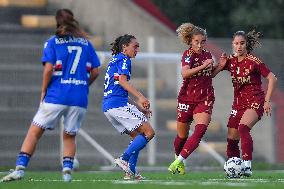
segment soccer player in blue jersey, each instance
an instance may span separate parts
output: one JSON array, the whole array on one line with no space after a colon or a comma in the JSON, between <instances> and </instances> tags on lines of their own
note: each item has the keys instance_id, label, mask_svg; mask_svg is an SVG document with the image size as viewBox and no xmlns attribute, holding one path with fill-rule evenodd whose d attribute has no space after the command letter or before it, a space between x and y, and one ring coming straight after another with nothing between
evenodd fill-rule
<instances>
[{"instance_id":1,"label":"soccer player in blue jersey","mask_svg":"<svg viewBox=\"0 0 284 189\"><path fill-rule=\"evenodd\" d=\"M73 14L69 9L59 9L56 14L57 27L55 35L48 39L44 46L42 60L44 66L41 97L39 109L33 119L16 161L16 167L14 171L2 178L2 182L18 180L24 177L24 171L28 164L31 157L35 150L36 145L45 130L53 129L60 118L64 117L63 145L64 143L63 162L62 172L64 181L72 181L71 173L73 166L73 161L76 149L75 137L78 130L86 113L88 101L88 93L89 87L97 77L99 72L98 68L100 64L99 60L93 47L87 39L86 33L80 28L78 22L74 19Z\"/></svg>"},{"instance_id":2,"label":"soccer player in blue jersey","mask_svg":"<svg viewBox=\"0 0 284 189\"><path fill-rule=\"evenodd\" d=\"M135 179L139 180L144 178L136 170L136 165L139 153L154 136L155 133L147 119L151 114L149 100L146 98L133 86L129 82L131 75L131 58L135 58L139 48L139 44L134 36L126 34L119 37L112 43L112 53L113 57L109 63L105 77L104 87L103 110L105 115L115 128L122 134L128 134L132 139L132 140L120 158L115 159L115 164L121 168L126 174L124 179ZM133 100L134 105L129 103L128 92L136 98L136 102Z\"/></svg>"}]
</instances>

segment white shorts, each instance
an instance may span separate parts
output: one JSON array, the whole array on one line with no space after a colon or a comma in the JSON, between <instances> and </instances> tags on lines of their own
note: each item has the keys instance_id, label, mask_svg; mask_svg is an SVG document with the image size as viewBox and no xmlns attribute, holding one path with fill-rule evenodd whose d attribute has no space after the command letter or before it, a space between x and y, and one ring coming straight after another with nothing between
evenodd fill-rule
<instances>
[{"instance_id":1,"label":"white shorts","mask_svg":"<svg viewBox=\"0 0 284 189\"><path fill-rule=\"evenodd\" d=\"M47 129L51 130L55 128L55 125L59 123L60 118L63 116L64 120L63 122L64 124L64 131L68 134L72 135L76 135L76 134L80 127L84 117L86 113L86 109L81 107L75 106L71 106L56 104L42 102L36 114L33 119L32 123L37 126L41 127L43 129Z\"/></svg>"},{"instance_id":2,"label":"white shorts","mask_svg":"<svg viewBox=\"0 0 284 189\"><path fill-rule=\"evenodd\" d=\"M142 125L143 122L147 122L148 121L146 117L142 112L138 110L136 106L133 105L128 103L128 105L123 107L115 108L107 110L107 112L104 112L104 113L108 119L117 130L122 134L127 132L131 132L135 130Z\"/></svg>"}]
</instances>

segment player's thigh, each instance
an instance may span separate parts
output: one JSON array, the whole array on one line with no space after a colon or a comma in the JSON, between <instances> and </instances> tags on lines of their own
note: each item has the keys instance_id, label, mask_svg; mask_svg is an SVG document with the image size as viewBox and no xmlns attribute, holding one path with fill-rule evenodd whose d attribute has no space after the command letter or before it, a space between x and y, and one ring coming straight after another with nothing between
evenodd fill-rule
<instances>
[{"instance_id":1,"label":"player's thigh","mask_svg":"<svg viewBox=\"0 0 284 189\"><path fill-rule=\"evenodd\" d=\"M81 107L75 106L68 106L66 112L65 110L64 119L64 132L70 135L76 135L81 125L86 113L86 109Z\"/></svg>"},{"instance_id":2,"label":"player's thigh","mask_svg":"<svg viewBox=\"0 0 284 189\"><path fill-rule=\"evenodd\" d=\"M211 114L210 114L203 112L201 113L197 113L193 115L193 117L195 124L200 124L209 125L209 124L211 120Z\"/></svg>"},{"instance_id":3,"label":"player's thigh","mask_svg":"<svg viewBox=\"0 0 284 189\"><path fill-rule=\"evenodd\" d=\"M259 119L259 115L257 113L254 109L247 109L243 114L240 121L240 124L243 124L249 127L250 128L252 128L256 123Z\"/></svg>"}]
</instances>

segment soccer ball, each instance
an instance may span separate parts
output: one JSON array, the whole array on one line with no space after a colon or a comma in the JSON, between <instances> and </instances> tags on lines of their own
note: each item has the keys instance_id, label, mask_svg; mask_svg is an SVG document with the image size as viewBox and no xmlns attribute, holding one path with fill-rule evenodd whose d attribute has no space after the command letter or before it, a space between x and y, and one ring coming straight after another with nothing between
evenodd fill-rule
<instances>
[{"instance_id":1,"label":"soccer ball","mask_svg":"<svg viewBox=\"0 0 284 189\"><path fill-rule=\"evenodd\" d=\"M240 158L236 157L231 157L233 158L229 158L225 163L224 166L224 170L228 178L240 178L242 176L242 172L243 162Z\"/></svg>"}]
</instances>

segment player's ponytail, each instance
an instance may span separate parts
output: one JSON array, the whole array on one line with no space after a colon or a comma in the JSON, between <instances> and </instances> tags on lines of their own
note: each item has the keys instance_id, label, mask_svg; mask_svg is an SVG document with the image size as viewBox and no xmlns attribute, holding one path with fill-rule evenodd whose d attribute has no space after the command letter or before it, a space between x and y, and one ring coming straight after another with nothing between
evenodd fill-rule
<instances>
[{"instance_id":1,"label":"player's ponytail","mask_svg":"<svg viewBox=\"0 0 284 189\"><path fill-rule=\"evenodd\" d=\"M191 43L193 35L197 35L200 34L206 37L207 39L207 33L205 29L201 28L190 23L184 23L178 27L176 31L178 36L181 40L184 43L191 46Z\"/></svg>"},{"instance_id":2,"label":"player's ponytail","mask_svg":"<svg viewBox=\"0 0 284 189\"><path fill-rule=\"evenodd\" d=\"M259 32L258 32L254 29L252 30L247 33L246 33L243 31L238 31L234 33L233 38L233 39L237 36L243 36L245 38L246 42L246 49L248 53L251 53L256 47L260 45L259 38L260 38L262 34Z\"/></svg>"},{"instance_id":3,"label":"player's ponytail","mask_svg":"<svg viewBox=\"0 0 284 189\"><path fill-rule=\"evenodd\" d=\"M246 36L247 36L247 50L249 53L255 49L256 47L260 46L259 38L260 38L262 34L259 32L258 32L254 29L252 30L249 32L248 32Z\"/></svg>"},{"instance_id":4,"label":"player's ponytail","mask_svg":"<svg viewBox=\"0 0 284 189\"><path fill-rule=\"evenodd\" d=\"M74 16L71 10L67 9L59 9L56 13L56 22L57 24L56 35L60 36L71 35L77 37L88 38L86 32L81 29L77 20L75 20Z\"/></svg>"},{"instance_id":5,"label":"player's ponytail","mask_svg":"<svg viewBox=\"0 0 284 189\"><path fill-rule=\"evenodd\" d=\"M115 39L116 40L109 45L111 45L112 55L116 55L120 53L120 51L121 53L123 49L122 46L124 45L128 45L131 41L131 39L137 39L132 35L126 34L122 36L119 36L119 37Z\"/></svg>"}]
</instances>

